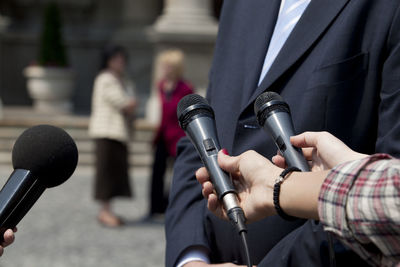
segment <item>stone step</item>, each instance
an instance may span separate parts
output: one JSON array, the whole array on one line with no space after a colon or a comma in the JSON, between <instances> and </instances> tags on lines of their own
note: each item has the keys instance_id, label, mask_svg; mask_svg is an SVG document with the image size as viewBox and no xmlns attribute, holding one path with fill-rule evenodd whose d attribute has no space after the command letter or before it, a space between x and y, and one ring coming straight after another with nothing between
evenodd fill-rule
<instances>
[{"instance_id":1,"label":"stone step","mask_svg":"<svg viewBox=\"0 0 400 267\"><path fill-rule=\"evenodd\" d=\"M42 124L48 124L60 127L64 129L75 128L83 128L87 129L89 121L89 117L72 114L51 114L38 112L28 107L17 107L19 106L12 107L4 106L3 109L3 117L0 121L0 126L7 126L16 127L18 126L27 128L35 125ZM135 119L135 129L154 131L155 125L142 118Z\"/></svg>"},{"instance_id":2,"label":"stone step","mask_svg":"<svg viewBox=\"0 0 400 267\"><path fill-rule=\"evenodd\" d=\"M145 154L152 153L152 146L150 142L132 141L129 145L129 152L132 154ZM80 153L93 153L94 151L94 142L91 140L83 140L75 139L76 144ZM16 140L12 139L0 139L0 151L12 151L13 146Z\"/></svg>"},{"instance_id":3,"label":"stone step","mask_svg":"<svg viewBox=\"0 0 400 267\"><path fill-rule=\"evenodd\" d=\"M143 143L135 142L130 144L129 155L129 162L130 166L151 166L153 158L152 159L153 154L150 143ZM94 156L93 142L79 142L78 140L77 145L79 153L79 165L94 165ZM0 139L0 165L11 164L12 146L13 142L11 143Z\"/></svg>"},{"instance_id":4,"label":"stone step","mask_svg":"<svg viewBox=\"0 0 400 267\"><path fill-rule=\"evenodd\" d=\"M135 166L142 167L146 167L151 166L153 159L151 154L142 154L132 155L132 153L129 157L129 162L130 166L137 167ZM79 157L78 165L83 165L85 166L90 165L94 165L94 154L92 153L81 153L80 152ZM11 156L11 152L8 152L0 151L0 165L10 165L11 167L12 161Z\"/></svg>"},{"instance_id":5,"label":"stone step","mask_svg":"<svg viewBox=\"0 0 400 267\"><path fill-rule=\"evenodd\" d=\"M0 139L8 140L8 139L12 140L16 140L27 127L10 127L0 126ZM154 130L146 130L136 129L133 134L132 141L148 142L152 142L154 135ZM91 140L87 132L87 129L83 128L62 128L69 133L74 140Z\"/></svg>"},{"instance_id":6,"label":"stone step","mask_svg":"<svg viewBox=\"0 0 400 267\"><path fill-rule=\"evenodd\" d=\"M35 125L44 124L48 124L60 127L67 131L76 142L79 152L79 161L78 166L93 166L95 157L94 152L94 145L93 140L89 137L87 128L89 120L88 116L66 115L57 115L36 113L29 109L20 107L12 108L8 107L4 109L4 118L0 120L0 165L11 165L11 152L15 141L24 130ZM144 169L148 170L151 166L153 153L152 145L152 141L154 137L156 127L152 124L143 119L138 118L135 122L135 128L132 140L129 145L129 165L135 169Z\"/></svg>"}]
</instances>

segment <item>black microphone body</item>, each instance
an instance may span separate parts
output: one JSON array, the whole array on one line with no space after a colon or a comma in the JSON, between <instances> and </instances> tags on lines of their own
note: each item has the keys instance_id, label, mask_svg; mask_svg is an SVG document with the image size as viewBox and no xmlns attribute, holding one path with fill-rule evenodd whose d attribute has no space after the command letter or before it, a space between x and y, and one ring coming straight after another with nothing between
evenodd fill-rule
<instances>
[{"instance_id":1,"label":"black microphone body","mask_svg":"<svg viewBox=\"0 0 400 267\"><path fill-rule=\"evenodd\" d=\"M20 137L15 142L12 153L12 158L14 170L0 192L0 240L3 240L3 234L6 229L13 228L17 225L32 207L46 189L52 187L57 186L67 180L72 174L76 167L78 159L78 153L76 145L72 138L63 130L60 128L48 125L39 125L28 129L22 133Z\"/></svg>"},{"instance_id":2,"label":"black microphone body","mask_svg":"<svg viewBox=\"0 0 400 267\"><path fill-rule=\"evenodd\" d=\"M230 220L238 226L239 232L246 231L244 214L238 203L237 197L237 193L228 174L221 169L218 164L217 157L218 152L221 148L218 140L213 111L204 98L198 95L192 94L182 98L178 105L177 113L180 125L198 152L200 157L210 176L218 197L222 202ZM242 215L243 219L237 217Z\"/></svg>"},{"instance_id":3,"label":"black microphone body","mask_svg":"<svg viewBox=\"0 0 400 267\"><path fill-rule=\"evenodd\" d=\"M274 92L265 92L258 97L254 105L254 109L259 123L267 133L271 136L280 152L285 159L288 167L296 167L303 171L308 171L310 170L306 160L300 148L294 147L290 142L290 136L296 136L288 104L283 99L281 96Z\"/></svg>"},{"instance_id":4,"label":"black microphone body","mask_svg":"<svg viewBox=\"0 0 400 267\"><path fill-rule=\"evenodd\" d=\"M3 231L10 228L14 228L20 221L42 194L46 188L34 177L30 171L21 169L16 169L10 176L6 183L0 192L0 227Z\"/></svg>"}]
</instances>

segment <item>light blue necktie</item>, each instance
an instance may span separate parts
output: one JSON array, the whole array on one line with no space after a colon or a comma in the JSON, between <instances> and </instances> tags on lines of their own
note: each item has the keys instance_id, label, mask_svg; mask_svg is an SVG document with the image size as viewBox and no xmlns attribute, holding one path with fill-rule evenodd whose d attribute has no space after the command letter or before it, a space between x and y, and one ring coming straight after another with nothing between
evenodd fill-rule
<instances>
[{"instance_id":1,"label":"light blue necktie","mask_svg":"<svg viewBox=\"0 0 400 267\"><path fill-rule=\"evenodd\" d=\"M302 15L311 0L282 0L278 17L265 59L259 80L259 85L271 67L274 61L290 34Z\"/></svg>"}]
</instances>

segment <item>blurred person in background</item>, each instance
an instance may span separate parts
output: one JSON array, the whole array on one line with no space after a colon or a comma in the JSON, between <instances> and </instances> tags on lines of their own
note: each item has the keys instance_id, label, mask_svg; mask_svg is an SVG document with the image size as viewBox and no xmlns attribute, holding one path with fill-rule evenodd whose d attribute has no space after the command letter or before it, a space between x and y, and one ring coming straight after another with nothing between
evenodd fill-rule
<instances>
[{"instance_id":1,"label":"blurred person in background","mask_svg":"<svg viewBox=\"0 0 400 267\"><path fill-rule=\"evenodd\" d=\"M100 71L95 80L94 85L92 99L92 111L89 124L89 134L95 141L96 163L96 169L94 185L94 198L99 201L101 206L97 219L103 225L110 227L117 227L122 224L122 220L114 214L111 208L111 199L118 197L132 197L129 179L128 168L128 146L131 134L134 115L137 104L134 94L134 85L124 74L128 58L127 52L123 47L117 46L109 46L104 51Z\"/></svg>"},{"instance_id":2,"label":"blurred person in background","mask_svg":"<svg viewBox=\"0 0 400 267\"><path fill-rule=\"evenodd\" d=\"M161 78L157 85L162 109L161 121L153 142L155 147L154 160L152 170L152 177L150 193L150 210L148 220L159 214L164 214L168 203L168 197L164 192L164 178L167 165L167 158L176 158L176 145L180 138L185 135L183 131L179 126L176 111L179 100L186 95L193 93L192 86L183 79L184 61L184 55L182 51L175 49L164 51L160 56Z\"/></svg>"}]
</instances>

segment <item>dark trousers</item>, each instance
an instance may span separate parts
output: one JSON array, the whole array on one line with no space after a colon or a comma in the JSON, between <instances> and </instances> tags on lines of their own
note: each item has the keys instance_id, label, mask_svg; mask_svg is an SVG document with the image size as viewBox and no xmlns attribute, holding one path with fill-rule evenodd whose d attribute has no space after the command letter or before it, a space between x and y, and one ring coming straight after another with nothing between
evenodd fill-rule
<instances>
[{"instance_id":1,"label":"dark trousers","mask_svg":"<svg viewBox=\"0 0 400 267\"><path fill-rule=\"evenodd\" d=\"M150 214L160 213L164 213L168 204L168 196L165 195L164 190L164 178L167 166L167 161L169 154L164 141L161 137L156 146L156 150L155 150L152 174L150 198Z\"/></svg>"},{"instance_id":2,"label":"dark trousers","mask_svg":"<svg viewBox=\"0 0 400 267\"><path fill-rule=\"evenodd\" d=\"M96 170L94 184L94 196L96 200L105 201L109 201L115 197L131 197L132 195L128 169L128 152L127 147L124 143L114 140L103 138L99 139L95 139L96 159Z\"/></svg>"}]
</instances>

